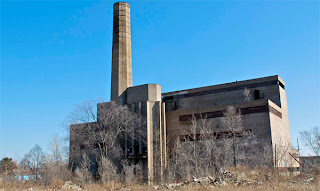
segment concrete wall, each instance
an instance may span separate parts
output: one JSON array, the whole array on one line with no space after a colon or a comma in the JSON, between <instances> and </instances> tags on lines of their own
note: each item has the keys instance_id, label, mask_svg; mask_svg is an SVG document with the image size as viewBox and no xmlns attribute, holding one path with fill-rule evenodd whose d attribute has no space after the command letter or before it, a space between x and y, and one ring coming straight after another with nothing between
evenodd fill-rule
<instances>
[{"instance_id":1,"label":"concrete wall","mask_svg":"<svg viewBox=\"0 0 320 191\"><path fill-rule=\"evenodd\" d=\"M283 167L300 167L299 163L290 155L295 155L297 151L291 148L291 141L288 116L288 111L286 93L284 89L280 86L279 87L279 95L281 103L281 107L270 101L269 102L270 105L274 108L279 111L281 111L281 118L280 118L272 113L268 114L270 115L270 124L272 140L273 152L273 158L276 166ZM298 160L299 160L298 157L294 157Z\"/></svg>"},{"instance_id":2,"label":"concrete wall","mask_svg":"<svg viewBox=\"0 0 320 191\"><path fill-rule=\"evenodd\" d=\"M244 87L250 89L250 94L251 100L255 100L255 91L259 91L260 99L269 99L276 104L281 107L281 102L279 94L279 83L281 79L277 76L270 76L272 77L261 78L250 80L237 82L218 85L205 87L179 91L175 92L170 92L162 94L163 100L166 104L166 111L171 111L177 109L188 109L206 107L218 105L231 104L245 102Z\"/></svg>"},{"instance_id":3,"label":"concrete wall","mask_svg":"<svg viewBox=\"0 0 320 191\"><path fill-rule=\"evenodd\" d=\"M183 115L209 112L212 111L224 111L228 105L232 105L238 108L252 108L264 105L268 105L268 112L248 113L242 116L242 120L244 129L252 129L253 132L261 142L266 142L270 143L271 154L274 160L276 154L274 149L276 144L279 147L288 147L287 151L285 154L285 161L278 165L285 167L290 163L290 166L296 166L299 164L288 154L297 152L291 148L287 101L284 81L278 76L272 76L261 78L205 87L165 93L162 94L162 98L166 105L167 129L168 137L170 141L170 147L176 138L190 129L190 122L179 121L179 116ZM217 131L222 131L220 123L220 117L209 119L212 123L212 125L217 127ZM250 89L250 97L251 99L248 103L244 94L244 88ZM255 96L258 90L259 97Z\"/></svg>"},{"instance_id":4,"label":"concrete wall","mask_svg":"<svg viewBox=\"0 0 320 191\"><path fill-rule=\"evenodd\" d=\"M159 166L161 165L160 138L160 133L161 135L160 129L164 130L163 129L163 125L161 115L161 86L156 84L147 84L143 85L131 87L126 90L127 98L126 104L135 112L141 110L141 115L146 117L147 127L147 153L148 175L148 182L151 183L154 181L155 174L160 172L154 170L155 166Z\"/></svg>"},{"instance_id":5,"label":"concrete wall","mask_svg":"<svg viewBox=\"0 0 320 191\"><path fill-rule=\"evenodd\" d=\"M141 102L152 101L161 101L161 86L156 84L145 84L143 85L131 87L126 90L127 92L127 99L126 104L132 104Z\"/></svg>"},{"instance_id":6,"label":"concrete wall","mask_svg":"<svg viewBox=\"0 0 320 191\"><path fill-rule=\"evenodd\" d=\"M283 120L286 116L282 114L281 108L270 100L262 99L249 102L230 104L237 108L244 110L248 109L249 111L254 108L258 108L257 112L247 113L243 113L241 116L243 130L251 130L253 134L256 138L265 148L269 149L269 156L270 163L272 163L275 155L274 150L274 145L278 144L278 149L286 143L287 148L286 152L281 154L284 155L282 162L278 162L278 167L297 167L300 165L289 155L289 151L292 155L295 151L291 149L289 132L285 125L286 124ZM229 104L224 105L219 105L200 108L188 109L180 109L166 112L167 130L167 135L169 139L169 147L173 147L175 140L186 134L191 133L191 121L181 121L179 118L186 115L212 112L225 111ZM208 118L215 132L222 132L227 130L221 123L221 117L214 117L212 118ZM260 110L260 108L265 108L266 106L269 110Z\"/></svg>"},{"instance_id":7,"label":"concrete wall","mask_svg":"<svg viewBox=\"0 0 320 191\"><path fill-rule=\"evenodd\" d=\"M147 147L148 145L147 150L148 156L147 154L148 164L148 180L150 184L154 181L155 173L159 173L155 170L156 166L160 167L160 144L159 140L160 136L161 120L161 102L157 101L147 101Z\"/></svg>"},{"instance_id":8,"label":"concrete wall","mask_svg":"<svg viewBox=\"0 0 320 191\"><path fill-rule=\"evenodd\" d=\"M191 121L179 121L179 116L185 115L217 111L225 111L228 105L220 105L218 106L213 106L201 108L191 109L183 109L172 111L166 112L167 130L167 135L170 141L170 147L176 138L183 133L191 132L190 129ZM269 120L269 112L262 112L260 113L255 113L241 116L242 119L243 129L252 129L252 133L261 139L267 140L271 143L271 136ZM260 100L247 103L240 103L233 105L237 108L246 108L251 107L264 106L268 104L268 100ZM221 121L221 116L216 118L208 118L214 128L218 132L228 130L222 126Z\"/></svg>"},{"instance_id":9,"label":"concrete wall","mask_svg":"<svg viewBox=\"0 0 320 191\"><path fill-rule=\"evenodd\" d=\"M280 97L281 105L282 121L282 124L285 132L284 135L286 140L291 144L290 131L289 124L288 107L287 102L287 98L285 90L281 87L279 86Z\"/></svg>"}]
</instances>

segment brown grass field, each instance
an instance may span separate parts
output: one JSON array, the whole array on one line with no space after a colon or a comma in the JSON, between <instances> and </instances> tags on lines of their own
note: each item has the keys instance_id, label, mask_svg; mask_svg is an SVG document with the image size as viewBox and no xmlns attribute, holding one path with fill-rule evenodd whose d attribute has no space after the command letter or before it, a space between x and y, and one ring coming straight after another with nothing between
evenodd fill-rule
<instances>
[{"instance_id":1,"label":"brown grass field","mask_svg":"<svg viewBox=\"0 0 320 191\"><path fill-rule=\"evenodd\" d=\"M133 183L131 184L125 184L110 182L104 185L99 183L91 184L81 184L74 180L70 188L66 183L61 180L53 180L50 185L46 185L34 182L10 182L5 183L0 181L0 191L37 191L43 190L50 191L83 190L94 191L121 190L125 191L156 190L174 190L189 191L193 190L198 191L206 190L229 191L254 191L258 190L269 191L273 190L278 191L282 190L303 191L320 191L320 177L318 173L314 174L301 174L297 175L268 172L261 170L254 170L250 171L243 169L234 173L236 178L241 183L235 184L235 179L229 180L225 179L224 184L200 183L193 184L189 182L179 186L175 184L155 184L151 186L144 184Z\"/></svg>"},{"instance_id":2,"label":"brown grass field","mask_svg":"<svg viewBox=\"0 0 320 191\"><path fill-rule=\"evenodd\" d=\"M251 191L262 190L269 191L273 190L278 191L282 190L303 191L320 191L320 182L319 182L308 185L303 185L299 184L295 185L291 185L286 183L267 183L263 185L241 186L226 185L226 186L199 185L191 186L183 186L179 188L169 189L161 188L157 190L175 190L188 191L194 190L198 191L203 190L231 191L235 190L238 191ZM62 188L63 184L57 185L45 186L34 184L0 184L0 191L14 191L32 191L44 190L48 191L73 190L78 190L76 189L66 189ZM90 190L95 191L95 190L99 191L110 190L138 191L143 190L156 190L153 186L141 185L131 185L125 186L121 184L114 183L110 183L106 185L95 184L85 185L82 186L82 190Z\"/></svg>"}]
</instances>

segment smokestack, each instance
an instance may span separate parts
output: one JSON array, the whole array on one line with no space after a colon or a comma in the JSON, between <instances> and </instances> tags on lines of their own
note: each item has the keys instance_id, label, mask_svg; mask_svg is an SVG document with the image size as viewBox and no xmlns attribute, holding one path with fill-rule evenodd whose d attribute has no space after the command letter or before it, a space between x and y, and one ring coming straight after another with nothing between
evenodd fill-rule
<instances>
[{"instance_id":1,"label":"smokestack","mask_svg":"<svg viewBox=\"0 0 320 191\"><path fill-rule=\"evenodd\" d=\"M132 64L131 47L130 10L130 5L125 2L116 2L113 7L113 34L112 57L112 68L111 91L111 100L121 104L125 104L126 100L125 90L129 87L132 87Z\"/></svg>"}]
</instances>

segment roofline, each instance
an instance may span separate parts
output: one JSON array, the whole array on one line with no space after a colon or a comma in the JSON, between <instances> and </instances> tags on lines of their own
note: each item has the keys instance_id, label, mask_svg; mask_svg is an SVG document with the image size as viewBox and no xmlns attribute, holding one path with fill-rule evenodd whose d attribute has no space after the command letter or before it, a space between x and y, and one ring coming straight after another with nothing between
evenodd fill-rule
<instances>
[{"instance_id":1,"label":"roofline","mask_svg":"<svg viewBox=\"0 0 320 191\"><path fill-rule=\"evenodd\" d=\"M161 87L161 85L153 83L146 83L148 84L143 84L135 86L128 87L127 89L139 87L149 85L156 85Z\"/></svg>"},{"instance_id":2,"label":"roofline","mask_svg":"<svg viewBox=\"0 0 320 191\"><path fill-rule=\"evenodd\" d=\"M180 93L186 91L190 93L190 92L194 93L193 92L205 91L209 89L211 90L214 89L219 89L223 88L249 84L260 82L264 82L269 81L276 80L280 81L283 85L285 85L284 81L277 75L273 75L275 76L270 76L259 78L252 79L240 81L233 82L221 84L214 85L201 87L197 88L186 89L182 90L174 91L170 92L162 93L162 96L167 96L167 95Z\"/></svg>"}]
</instances>

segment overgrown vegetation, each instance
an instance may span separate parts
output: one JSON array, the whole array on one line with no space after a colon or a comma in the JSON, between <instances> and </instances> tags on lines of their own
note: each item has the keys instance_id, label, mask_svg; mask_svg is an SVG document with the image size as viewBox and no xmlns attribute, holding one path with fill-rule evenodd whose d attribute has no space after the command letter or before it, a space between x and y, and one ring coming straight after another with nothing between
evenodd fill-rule
<instances>
[{"instance_id":1,"label":"overgrown vegetation","mask_svg":"<svg viewBox=\"0 0 320 191\"><path fill-rule=\"evenodd\" d=\"M224 179L222 184L214 184L200 181L201 178L194 179L197 181L188 181L183 184L178 183L166 183L149 186L147 184L127 183L126 184L110 181L103 184L101 182L87 183L86 184L73 180L74 186L69 187L62 179L52 181L48 186L40 181L27 181L23 183L22 182L14 181L6 182L0 181L0 190L6 190L10 191L17 190L80 190L94 190L98 191L107 190L129 190L133 191L148 190L180 190L184 191L189 190L236 190L240 191L267 190L273 190L277 191L288 190L303 191L301 190L318 191L320 187L320 181L319 176L312 174L302 174L298 175L288 174L284 174L270 169L262 168L251 169L243 168L239 168L233 171L235 175L235 179L242 183L237 183L234 179L230 180Z\"/></svg>"},{"instance_id":2,"label":"overgrown vegetation","mask_svg":"<svg viewBox=\"0 0 320 191\"><path fill-rule=\"evenodd\" d=\"M270 145L257 140L251 132L245 131L242 124L240 112L230 105L224 113L220 123L227 131L221 134L216 133L210 120L203 116L192 116L189 122L191 127L188 131L183 132L176 142L168 146L168 159L165 171L160 175L160 165L156 162L155 169L157 177L153 187L147 186L142 174L143 166L139 163L134 163L126 159L130 156L129 148L125 145L134 145L137 141L146 144L146 137L145 120L140 116L132 112L126 107L111 103L99 105L98 117L95 110L96 101L80 105L69 117L68 125L78 123L85 124L75 131L69 131L74 134L72 141L80 142L83 149L71 152L80 154L80 161L73 161L73 156L69 152L72 148L68 149L69 142L57 136L53 137L48 148L48 153L44 153L40 145L35 145L23 158L19 163L8 157L4 158L0 161L0 189L11 190L21 190L30 188L43 190L49 188L58 190L62 189L71 190L83 189L92 190L123 190L127 189L140 190L169 189L170 185L178 185L173 189L184 190L205 190L210 189L223 190L316 190L320 187L319 176L320 171L304 172L299 175L288 172L278 171L273 166L270 150L275 149L277 154L276 159L277 163L285 163L284 156L291 145L274 148ZM314 149L314 153L319 153L317 137L319 131L316 129L311 132L305 131L301 133L307 145ZM231 171L233 175L232 180L223 179L221 174L227 170ZM210 180L205 183L197 180L202 178ZM254 154L258 160L247 157Z\"/></svg>"},{"instance_id":3,"label":"overgrown vegetation","mask_svg":"<svg viewBox=\"0 0 320 191\"><path fill-rule=\"evenodd\" d=\"M98 104L98 111L95 110L95 106L97 102L88 102L81 105L75 111L70 114L69 119L69 124L80 124L71 127L70 132L70 168L75 170L79 181L86 183L91 183L94 181L99 181L105 184L107 181L124 182L130 182L142 180L141 166L135 164L128 159L134 150L134 146L137 142L146 145L146 123L143 117L133 112L126 106L119 105L114 102L102 103Z\"/></svg>"}]
</instances>

